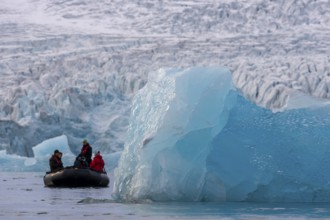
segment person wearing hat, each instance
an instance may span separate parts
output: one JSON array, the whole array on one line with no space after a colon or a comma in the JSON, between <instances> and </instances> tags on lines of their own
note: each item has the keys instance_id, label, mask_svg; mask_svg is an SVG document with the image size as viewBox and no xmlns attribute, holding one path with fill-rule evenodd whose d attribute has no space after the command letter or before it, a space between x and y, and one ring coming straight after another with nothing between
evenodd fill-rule
<instances>
[{"instance_id":1,"label":"person wearing hat","mask_svg":"<svg viewBox=\"0 0 330 220\"><path fill-rule=\"evenodd\" d=\"M60 151L56 149L54 152L54 153L49 160L49 164L51 172L56 172L63 169L64 168L63 165L61 158L62 158L62 152L60 152Z\"/></svg>"},{"instance_id":2,"label":"person wearing hat","mask_svg":"<svg viewBox=\"0 0 330 220\"><path fill-rule=\"evenodd\" d=\"M85 157L88 164L88 166L89 166L92 160L92 148L86 139L84 140L83 141L83 145L81 149L80 156Z\"/></svg>"},{"instance_id":3,"label":"person wearing hat","mask_svg":"<svg viewBox=\"0 0 330 220\"><path fill-rule=\"evenodd\" d=\"M100 151L99 151L97 152L96 152L94 157L90 165L90 168L94 170L99 172L103 172L104 170L104 161L101 155L100 156Z\"/></svg>"},{"instance_id":4,"label":"person wearing hat","mask_svg":"<svg viewBox=\"0 0 330 220\"><path fill-rule=\"evenodd\" d=\"M82 157L80 153L76 158L74 162L74 165L72 165L76 168L88 168L89 166L89 164L87 162L85 157L83 155Z\"/></svg>"}]
</instances>

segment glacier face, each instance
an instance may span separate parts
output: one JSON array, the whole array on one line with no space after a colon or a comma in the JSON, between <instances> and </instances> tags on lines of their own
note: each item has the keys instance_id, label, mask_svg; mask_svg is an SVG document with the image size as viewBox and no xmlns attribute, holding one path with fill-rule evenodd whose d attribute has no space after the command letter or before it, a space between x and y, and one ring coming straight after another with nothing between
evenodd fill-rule
<instances>
[{"instance_id":1,"label":"glacier face","mask_svg":"<svg viewBox=\"0 0 330 220\"><path fill-rule=\"evenodd\" d=\"M231 85L231 75L226 69L216 68L190 68L183 70L161 70L151 75L146 86L138 92L133 101L131 119L125 148L115 172L115 194L117 198L128 201L145 200L149 199L157 201L242 201L302 202L320 202L329 201L330 185L330 176L326 170L330 163L329 155L330 131L329 103L325 102L315 107L293 109L275 113L271 111L257 106L244 98Z\"/></svg>"},{"instance_id":2,"label":"glacier face","mask_svg":"<svg viewBox=\"0 0 330 220\"><path fill-rule=\"evenodd\" d=\"M124 2L119 0L109 1L73 0L69 1L55 0L3 0L0 6L0 26L1 30L0 55L0 148L11 154L34 157L32 147L47 139L65 134L68 138L70 149L77 154L82 139L87 138L103 151L109 153L122 151L127 130L132 97L147 81L148 73L163 67L225 66L231 71L234 84L244 97L260 106L276 111L284 110L290 94L296 91L324 99L329 99L329 32L328 28L330 19L328 11L330 1L301 1L289 0L271 1L265 0L245 1L229 0L218 2L207 2L198 0L180 1L165 0L157 2L129 0Z\"/></svg>"}]
</instances>

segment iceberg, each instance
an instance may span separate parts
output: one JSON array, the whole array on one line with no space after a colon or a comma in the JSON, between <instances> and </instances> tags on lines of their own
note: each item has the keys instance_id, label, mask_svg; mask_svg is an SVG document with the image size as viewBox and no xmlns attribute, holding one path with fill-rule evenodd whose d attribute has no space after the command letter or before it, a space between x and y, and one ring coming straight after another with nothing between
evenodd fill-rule
<instances>
[{"instance_id":1,"label":"iceberg","mask_svg":"<svg viewBox=\"0 0 330 220\"><path fill-rule=\"evenodd\" d=\"M162 69L149 75L148 83L136 96L133 102L131 119L127 137L127 142L118 167L115 172L116 179L115 192L119 199L130 200L150 199L155 200L191 200L195 201L200 200L204 195L205 181L207 177L206 160L212 148L212 141L223 128L227 121L231 106L235 100L235 96L232 92L231 76L229 71L224 68L192 68L190 69L172 69L168 70Z\"/></svg>"},{"instance_id":2,"label":"iceberg","mask_svg":"<svg viewBox=\"0 0 330 220\"><path fill-rule=\"evenodd\" d=\"M71 151L68 145L67 137L64 135L48 139L37 145L32 147L34 153L34 157L29 157L21 156L17 155L7 154L5 150L0 151L0 157L1 171L37 171L44 172L49 170L49 159L53 153L56 148L62 152L63 152L63 163L67 166L71 164L75 157Z\"/></svg>"},{"instance_id":3,"label":"iceberg","mask_svg":"<svg viewBox=\"0 0 330 220\"><path fill-rule=\"evenodd\" d=\"M330 110L328 102L320 100L310 102L312 97L293 94L287 98L286 108L281 111L273 111L258 106L246 99L233 86L230 72L225 68L200 68L182 69L161 69L157 72L150 74L146 86L137 93L133 100L131 116L125 147L115 171L114 195L118 200L131 201L151 200L156 201L246 201L289 202L319 202L330 201L330 174L324 170L330 166L329 154L330 132ZM314 105L302 105L305 99Z\"/></svg>"}]
</instances>

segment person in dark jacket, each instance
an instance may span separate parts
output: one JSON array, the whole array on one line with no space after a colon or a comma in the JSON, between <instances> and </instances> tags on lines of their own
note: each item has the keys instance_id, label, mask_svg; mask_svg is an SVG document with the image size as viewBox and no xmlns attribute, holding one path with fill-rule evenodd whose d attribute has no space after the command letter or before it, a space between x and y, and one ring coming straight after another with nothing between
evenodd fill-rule
<instances>
[{"instance_id":1,"label":"person in dark jacket","mask_svg":"<svg viewBox=\"0 0 330 220\"><path fill-rule=\"evenodd\" d=\"M74 167L79 168L88 168L89 166L89 164L87 162L85 157L83 155L82 157L80 153L76 158L74 163Z\"/></svg>"},{"instance_id":2,"label":"person in dark jacket","mask_svg":"<svg viewBox=\"0 0 330 220\"><path fill-rule=\"evenodd\" d=\"M51 172L56 172L63 169L64 168L63 165L61 158L62 158L62 152L60 152L60 151L56 149L54 152L54 153L49 160L49 164Z\"/></svg>"},{"instance_id":3,"label":"person in dark jacket","mask_svg":"<svg viewBox=\"0 0 330 220\"><path fill-rule=\"evenodd\" d=\"M99 172L103 172L104 170L104 161L100 153L100 151L98 151L95 155L90 165L90 168L94 170Z\"/></svg>"},{"instance_id":4,"label":"person in dark jacket","mask_svg":"<svg viewBox=\"0 0 330 220\"><path fill-rule=\"evenodd\" d=\"M86 139L83 142L83 146L82 146L80 155L86 158L86 160L88 164L88 166L89 166L92 160L92 148Z\"/></svg>"}]
</instances>

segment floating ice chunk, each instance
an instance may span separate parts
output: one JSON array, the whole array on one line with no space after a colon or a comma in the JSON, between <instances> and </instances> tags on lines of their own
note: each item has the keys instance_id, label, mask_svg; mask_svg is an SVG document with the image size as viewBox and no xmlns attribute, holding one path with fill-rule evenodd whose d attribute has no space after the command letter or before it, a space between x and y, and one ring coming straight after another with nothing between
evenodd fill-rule
<instances>
[{"instance_id":1,"label":"floating ice chunk","mask_svg":"<svg viewBox=\"0 0 330 220\"><path fill-rule=\"evenodd\" d=\"M161 201L168 200L185 200L194 201L201 200L212 190L206 190L205 187L215 187L211 184L206 184L207 179L212 177L206 173L206 157L208 156L213 138L218 134L226 123L229 111L235 99L235 95L231 93L232 87L230 72L224 68L191 68L187 69L162 69L150 75L147 84L135 97L133 101L132 114L125 148L116 171L115 195L120 199L129 200L138 200L149 199Z\"/></svg>"},{"instance_id":2,"label":"floating ice chunk","mask_svg":"<svg viewBox=\"0 0 330 220\"><path fill-rule=\"evenodd\" d=\"M34 153L35 158L43 158L43 157L52 155L55 149L57 149L63 153L65 157L66 156L71 156L73 155L68 145L68 141L66 136L65 135L61 135L63 136L56 137L49 139L48 139L37 145L32 148Z\"/></svg>"}]
</instances>

